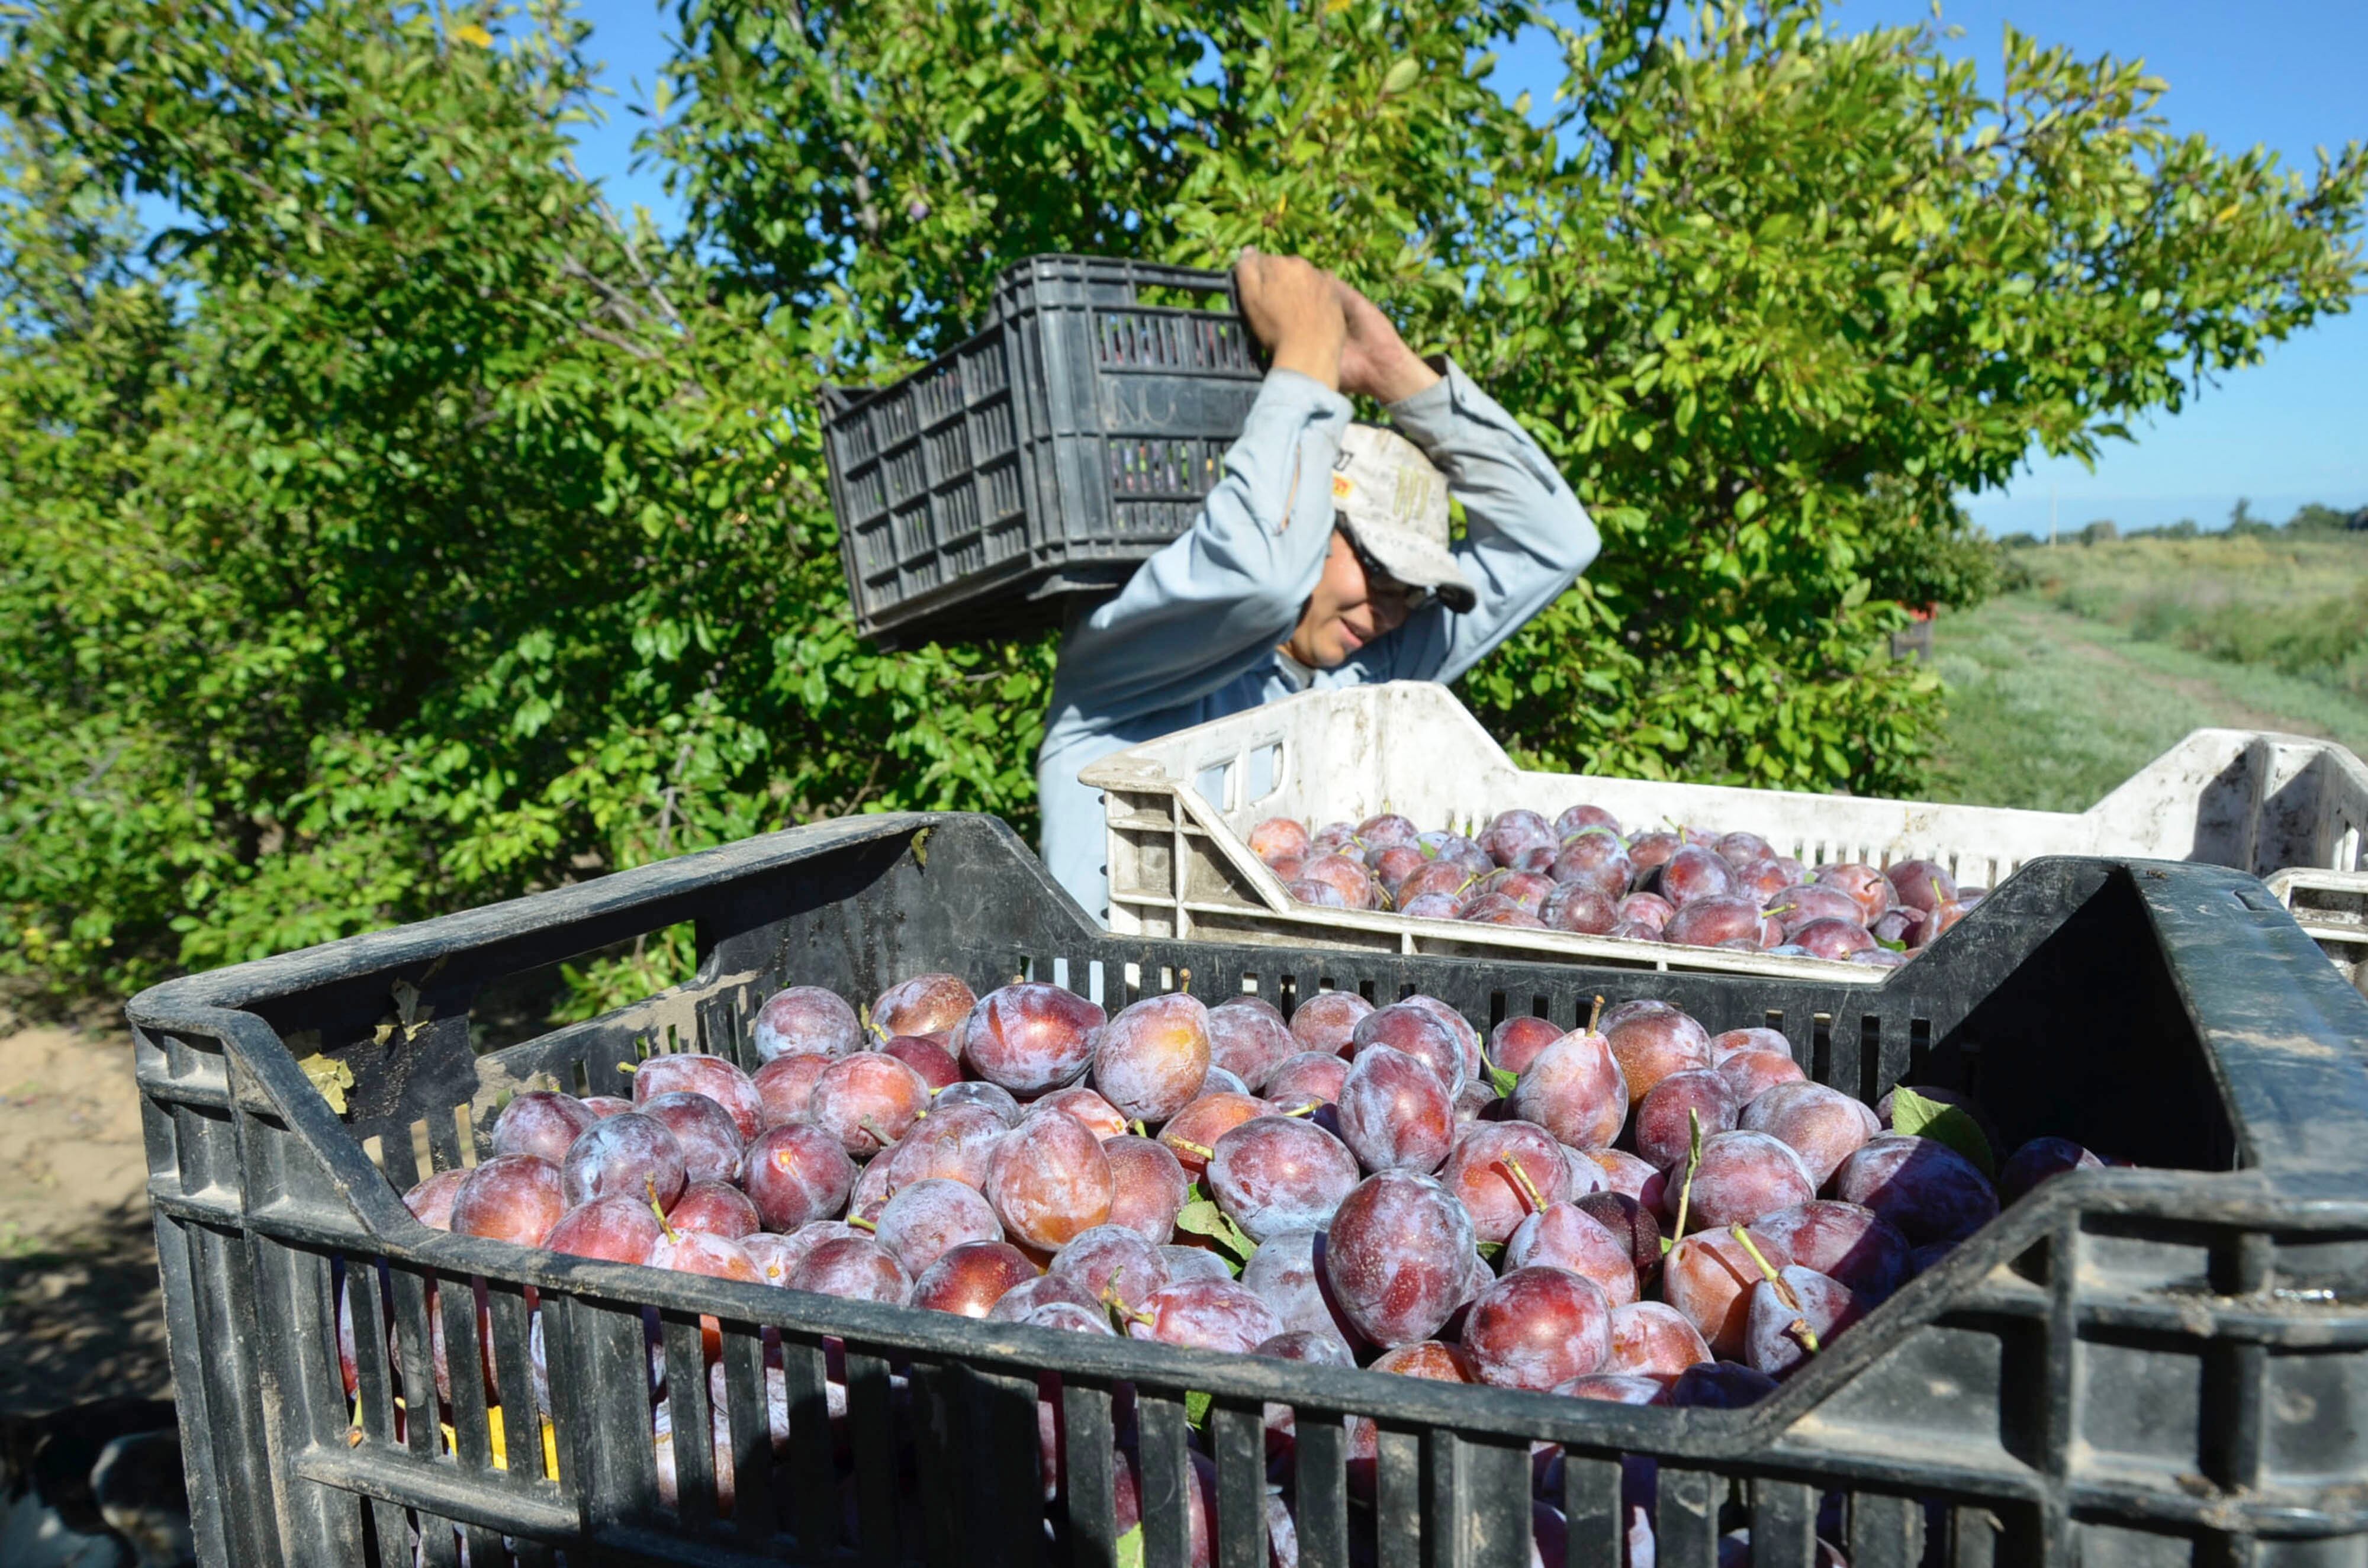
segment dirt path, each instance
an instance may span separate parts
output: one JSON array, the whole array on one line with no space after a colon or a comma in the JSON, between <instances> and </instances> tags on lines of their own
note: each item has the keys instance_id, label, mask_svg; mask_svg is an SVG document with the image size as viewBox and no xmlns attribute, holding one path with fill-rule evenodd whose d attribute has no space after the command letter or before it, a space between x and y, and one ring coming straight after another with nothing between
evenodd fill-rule
<instances>
[{"instance_id":1,"label":"dirt path","mask_svg":"<svg viewBox=\"0 0 2368 1568\"><path fill-rule=\"evenodd\" d=\"M2118 649L2094 639L2092 627L2078 616L2036 605L2001 602L2002 617L2014 622L2034 640L2053 642L2064 652L2136 682L2172 692L2195 705L2199 722L2232 728L2264 730L2332 738L2329 730L2311 720L2255 708L2221 684L2204 678L2180 676L2144 665Z\"/></svg>"},{"instance_id":2,"label":"dirt path","mask_svg":"<svg viewBox=\"0 0 2368 1568\"><path fill-rule=\"evenodd\" d=\"M0 1412L36 1412L112 1394L160 1395L169 1392L153 1235L144 1196L146 1173L129 1037L120 1030L42 1027L0 1035Z\"/></svg>"}]
</instances>

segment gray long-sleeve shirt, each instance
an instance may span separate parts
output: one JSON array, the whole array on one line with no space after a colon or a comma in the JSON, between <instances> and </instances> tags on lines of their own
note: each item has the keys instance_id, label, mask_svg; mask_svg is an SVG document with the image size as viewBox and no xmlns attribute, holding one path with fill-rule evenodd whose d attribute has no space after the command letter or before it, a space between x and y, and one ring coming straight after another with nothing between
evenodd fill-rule
<instances>
[{"instance_id":1,"label":"gray long-sleeve shirt","mask_svg":"<svg viewBox=\"0 0 2368 1568\"><path fill-rule=\"evenodd\" d=\"M1542 450L1499 405L1450 363L1440 383L1388 407L1392 423L1439 467L1465 512L1466 537L1453 551L1478 591L1474 608L1458 616L1434 601L1336 668L1313 672L1279 652L1321 574L1333 535L1332 468L1352 410L1345 396L1296 371L1270 371L1195 526L1144 562L1125 587L1073 629L1063 644L1038 770L1044 863L1087 912L1103 916L1107 901L1105 822L1100 792L1078 782L1078 771L1110 753L1307 689L1403 679L1455 680L1566 588L1598 554L1600 539L1590 518Z\"/></svg>"}]
</instances>

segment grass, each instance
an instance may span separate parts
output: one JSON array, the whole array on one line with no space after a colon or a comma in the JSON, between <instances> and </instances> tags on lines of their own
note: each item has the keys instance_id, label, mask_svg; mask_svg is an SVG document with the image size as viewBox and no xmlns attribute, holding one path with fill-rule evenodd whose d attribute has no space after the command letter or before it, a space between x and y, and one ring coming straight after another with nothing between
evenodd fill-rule
<instances>
[{"instance_id":1,"label":"grass","mask_svg":"<svg viewBox=\"0 0 2368 1568\"><path fill-rule=\"evenodd\" d=\"M1950 693L1950 712L1931 779L1932 799L2058 811L2083 811L2196 726L2215 725L2318 734L2368 754L2368 539L2332 538L2141 540L2020 553L2032 585L1967 613L1941 617L1934 657Z\"/></svg>"}]
</instances>

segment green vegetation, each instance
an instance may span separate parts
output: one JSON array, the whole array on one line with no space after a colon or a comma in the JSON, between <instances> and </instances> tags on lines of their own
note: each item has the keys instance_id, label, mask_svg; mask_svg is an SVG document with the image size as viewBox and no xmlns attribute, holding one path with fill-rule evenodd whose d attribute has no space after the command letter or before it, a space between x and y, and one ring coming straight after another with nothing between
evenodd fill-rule
<instances>
[{"instance_id":1,"label":"green vegetation","mask_svg":"<svg viewBox=\"0 0 2368 1568\"><path fill-rule=\"evenodd\" d=\"M2053 810L2081 810L2199 724L2274 729L2321 735L2368 752L2368 535L2307 527L2233 534L2146 532L2114 541L2009 551L2009 577L2021 586L1971 613L1941 619L1936 665L1949 689L1950 711L1933 776L1938 798Z\"/></svg>"},{"instance_id":2,"label":"green vegetation","mask_svg":"<svg viewBox=\"0 0 2368 1568\"><path fill-rule=\"evenodd\" d=\"M686 233L615 215L567 160L567 130L593 108L582 27L558 0L451 8L194 0L164 29L138 0L63 0L11 15L0 67L0 969L53 987L118 986L484 901L826 813L924 805L986 808L1026 825L1053 650L1046 641L880 657L851 636L814 423L819 384L894 375L973 324L989 279L1020 255L1064 249L1221 265L1246 243L1316 256L1386 302L1422 347L1449 347L1535 430L1606 529L1602 566L1464 684L1483 717L1540 763L1803 786L1894 790L1919 784L1940 685L1882 653L1898 597L1966 602L1987 584L1948 497L2006 475L2032 444L2078 453L2351 299L2366 164L2356 147L2307 176L2167 132L2140 69L2009 40L2004 97L1989 101L1925 28L1830 36L1816 0L1694 12L1665 37L1661 3L1588 5L1551 128L1537 128L1485 86L1488 45L1530 17L1519 0L1170 3L683 0L644 146L690 202Z\"/></svg>"}]
</instances>

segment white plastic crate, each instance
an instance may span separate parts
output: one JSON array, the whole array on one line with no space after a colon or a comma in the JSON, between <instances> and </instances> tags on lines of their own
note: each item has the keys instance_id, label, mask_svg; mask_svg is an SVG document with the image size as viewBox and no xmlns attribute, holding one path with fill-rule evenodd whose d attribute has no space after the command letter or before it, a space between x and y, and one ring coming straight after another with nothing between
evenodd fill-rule
<instances>
[{"instance_id":1,"label":"white plastic crate","mask_svg":"<svg viewBox=\"0 0 2368 1568\"><path fill-rule=\"evenodd\" d=\"M1083 781L1105 790L1111 927L1122 933L1709 970L1879 983L1887 971L1842 963L1301 905L1247 846L1250 829L1269 816L1295 817L1314 826L1396 811L1429 829L1522 806L1551 815L1590 801L1634 825L1668 822L1758 833L1806 864L1934 858L1966 886L1993 886L2027 860L2050 854L2096 855L2203 861L2264 875L2293 869L2279 894L2346 972L2368 976L2368 873L2361 870L2363 827L2368 827L2368 768L2347 748L2314 738L2226 729L2198 729L2085 812L2065 813L1523 771L1443 686L1404 682L1302 695L1119 752L1083 771Z\"/></svg>"}]
</instances>

